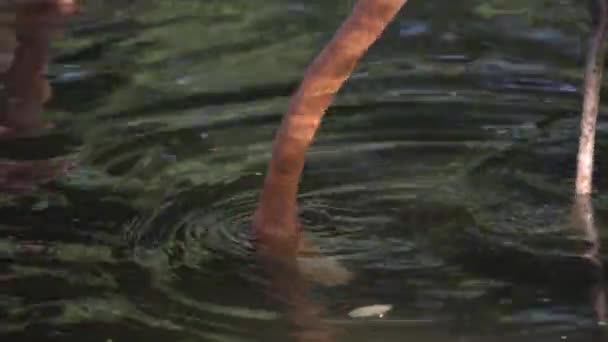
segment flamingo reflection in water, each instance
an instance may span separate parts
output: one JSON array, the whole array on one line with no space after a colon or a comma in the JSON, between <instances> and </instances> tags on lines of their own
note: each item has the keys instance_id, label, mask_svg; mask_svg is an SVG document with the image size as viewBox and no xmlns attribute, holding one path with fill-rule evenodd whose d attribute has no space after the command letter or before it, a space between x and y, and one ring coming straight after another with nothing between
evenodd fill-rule
<instances>
[{"instance_id":1,"label":"flamingo reflection in water","mask_svg":"<svg viewBox=\"0 0 608 342\"><path fill-rule=\"evenodd\" d=\"M297 192L307 150L311 144L327 108L360 59L382 33L407 0L358 0L350 15L308 68L298 89L292 96L288 109L275 136L271 160L268 165L263 186L253 220L253 226L260 250L263 254L295 259L301 253L309 253L313 249L301 235L301 228L297 215ZM595 135L608 26L608 0L595 0L593 32L587 54L583 91L583 99L573 207L573 221L586 237L592 247L584 256L596 265L601 274L602 267L599 255L599 239L593 218L591 199ZM605 298L603 282L593 289L593 300L599 322L606 320ZM351 278L348 271L335 265L336 283L346 282Z\"/></svg>"}]
</instances>

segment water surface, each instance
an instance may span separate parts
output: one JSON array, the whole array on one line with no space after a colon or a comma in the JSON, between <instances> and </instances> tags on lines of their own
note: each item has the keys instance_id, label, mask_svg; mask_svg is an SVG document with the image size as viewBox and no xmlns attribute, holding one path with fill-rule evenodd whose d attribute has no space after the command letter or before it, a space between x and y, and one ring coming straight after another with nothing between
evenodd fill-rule
<instances>
[{"instance_id":1,"label":"water surface","mask_svg":"<svg viewBox=\"0 0 608 342\"><path fill-rule=\"evenodd\" d=\"M55 126L31 136L2 140L1 169L23 162L22 176L0 177L8 185L0 197L0 333L6 341L319 341L332 330L336 341L512 341L601 340L604 328L598 327L593 294L604 288L595 268L581 256L582 235L571 223L571 198L577 141L583 61L589 28L587 7L572 1L537 1L500 7L475 0L448 3L438 0L410 1L362 61L330 109L307 160L300 193L301 216L308 238L356 275L349 284L330 288L314 284L278 264L269 269L254 256L249 227L276 127L305 68L346 15L353 1L137 1L89 1L83 13L70 19L63 35L53 40L48 74L54 93L42 116ZM604 194L608 132L602 123L598 133L596 212L601 241L608 207ZM382 318L351 319L347 312L371 304L391 304L394 308Z\"/></svg>"}]
</instances>

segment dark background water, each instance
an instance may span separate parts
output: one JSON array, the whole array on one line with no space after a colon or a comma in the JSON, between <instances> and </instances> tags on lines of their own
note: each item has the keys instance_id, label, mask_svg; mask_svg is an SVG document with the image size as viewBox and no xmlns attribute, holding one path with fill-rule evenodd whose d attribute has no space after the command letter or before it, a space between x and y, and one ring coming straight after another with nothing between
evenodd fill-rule
<instances>
[{"instance_id":1,"label":"dark background water","mask_svg":"<svg viewBox=\"0 0 608 342\"><path fill-rule=\"evenodd\" d=\"M569 222L578 127L579 95L589 24L587 5L574 1L410 1L366 56L331 107L307 160L300 196L302 220L308 236L328 256L334 257L357 276L349 284L335 287L309 286L297 293L320 310L313 323L293 328L289 313L294 304L269 286L269 278L250 251L249 224L270 152L274 132L303 71L350 10L353 1L230 0L116 1L87 1L82 14L70 19L63 35L53 40L49 74L54 93L43 114L56 127L36 136L2 141L0 156L4 161L47 160L28 169L31 191L0 193L0 333L5 341L286 341L320 331L337 330L336 341L512 341L601 340L605 332L596 323L592 293L604 285L595 281L593 268L579 256L580 234ZM600 115L595 205L601 240L608 204L604 194L608 133ZM394 309L381 319L357 320L346 314L355 307L390 303ZM67 158L75 167L54 178L55 162ZM297 289L299 280L286 274L286 282Z\"/></svg>"}]
</instances>

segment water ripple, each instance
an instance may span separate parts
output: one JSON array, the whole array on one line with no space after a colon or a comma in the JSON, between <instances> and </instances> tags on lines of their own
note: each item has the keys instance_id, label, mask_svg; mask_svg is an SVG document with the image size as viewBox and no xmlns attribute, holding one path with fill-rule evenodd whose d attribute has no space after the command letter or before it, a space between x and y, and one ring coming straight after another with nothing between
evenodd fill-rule
<instances>
[{"instance_id":1,"label":"water ripple","mask_svg":"<svg viewBox=\"0 0 608 342\"><path fill-rule=\"evenodd\" d=\"M581 76L571 47L577 44L568 33L553 29L533 29L517 19L513 33L504 31L505 19L481 20L458 4L448 16L438 0L418 8L413 21L407 11L368 54L331 107L307 159L299 195L301 221L307 239L326 256L355 274L350 284L328 288L311 285L292 272L271 274L285 264L265 265L255 254L250 225L275 131L304 67L345 9L348 1L309 3L273 0L260 4L240 0L233 3L189 1L171 5L134 1L127 10L113 3L101 6L105 11L75 25L68 40L59 45L51 72L56 96L48 112L57 122L56 134L5 143L0 157L11 160L40 155L69 155L78 161L78 168L28 195L0 195L0 281L6 289L0 292L0 333L16 341L54 336L70 341L93 335L103 340L257 340L284 341L296 306L306 303L304 316L315 328L344 326L366 337L379 330L388 341L395 326L400 328L396 340L402 340L407 322L419 327L425 322L455 324L470 335L479 331L530 331L531 336L562 335L590 322L586 290L568 289L571 272L589 273L579 255L582 240L568 222L580 98L576 95ZM357 321L346 318L353 308L380 303L394 305L386 320ZM600 126L598 138L598 173L605 169L606 129ZM604 217L606 179L598 178L598 213Z\"/></svg>"}]
</instances>

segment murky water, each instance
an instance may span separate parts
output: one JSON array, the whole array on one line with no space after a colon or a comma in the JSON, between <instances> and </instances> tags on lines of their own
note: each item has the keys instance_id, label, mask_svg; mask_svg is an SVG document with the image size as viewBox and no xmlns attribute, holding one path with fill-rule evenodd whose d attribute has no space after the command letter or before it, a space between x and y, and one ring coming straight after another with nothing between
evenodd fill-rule
<instances>
[{"instance_id":1,"label":"murky water","mask_svg":"<svg viewBox=\"0 0 608 342\"><path fill-rule=\"evenodd\" d=\"M574 1L534 1L496 11L482 1L411 1L368 53L331 108L307 160L300 196L302 222L308 236L325 255L339 261L355 275L350 283L332 288L313 284L279 264L268 266L254 256L249 227L274 134L289 97L307 65L348 12L353 1L198 1L136 1L89 1L81 14L69 20L62 36L52 39L48 72L53 94L41 116L55 126L26 135L5 137L0 144L0 286L0 333L5 341L327 341L330 333L335 341L580 341L601 340L605 331L596 323L603 282L597 280L597 270L581 256L582 235L571 223L571 200L584 54L589 29L587 7ZM608 129L601 123L598 132L596 219L603 241L602 221L608 213L607 184ZM381 318L353 319L347 314L356 307L388 303L394 308Z\"/></svg>"}]
</instances>

